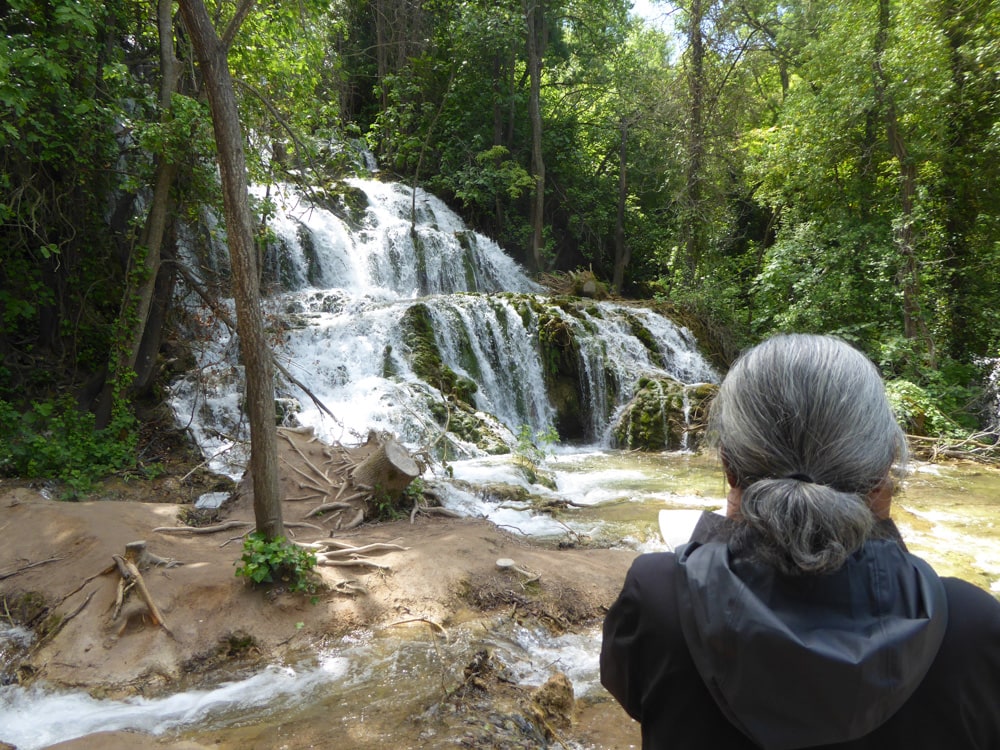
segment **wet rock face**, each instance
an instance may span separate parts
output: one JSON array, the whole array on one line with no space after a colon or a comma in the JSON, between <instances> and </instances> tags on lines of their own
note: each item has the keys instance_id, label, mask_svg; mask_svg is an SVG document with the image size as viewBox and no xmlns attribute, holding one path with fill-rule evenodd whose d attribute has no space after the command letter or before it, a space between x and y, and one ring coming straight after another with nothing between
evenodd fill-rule
<instances>
[{"instance_id":1,"label":"wet rock face","mask_svg":"<svg viewBox=\"0 0 1000 750\"><path fill-rule=\"evenodd\" d=\"M717 391L717 385L707 383L686 385L669 378L642 378L634 395L620 413L613 427L612 434L616 447L651 451L693 449L698 448L703 440L707 418L707 405Z\"/></svg>"},{"instance_id":2,"label":"wet rock face","mask_svg":"<svg viewBox=\"0 0 1000 750\"><path fill-rule=\"evenodd\" d=\"M565 674L560 672L555 674L532 694L528 713L541 722L543 728L552 727L559 729L568 729L572 723L575 706L575 698L572 684Z\"/></svg>"}]
</instances>

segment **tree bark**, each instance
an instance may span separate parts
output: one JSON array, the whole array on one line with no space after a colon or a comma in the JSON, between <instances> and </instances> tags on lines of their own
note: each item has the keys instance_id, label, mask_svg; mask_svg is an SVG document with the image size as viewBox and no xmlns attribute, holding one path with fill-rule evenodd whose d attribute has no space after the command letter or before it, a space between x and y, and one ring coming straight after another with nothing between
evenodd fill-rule
<instances>
[{"instance_id":1,"label":"tree bark","mask_svg":"<svg viewBox=\"0 0 1000 750\"><path fill-rule=\"evenodd\" d=\"M529 94L529 114L531 126L532 150L532 171L535 178L535 192L531 210L531 220L532 230L530 251L534 270L539 271L544 270L544 261L542 253L544 242L543 229L544 225L545 167L542 145L542 123L540 96L541 77L544 42L544 13L539 0L525 0L524 8L527 31L527 54L530 79Z\"/></svg>"},{"instance_id":2,"label":"tree bark","mask_svg":"<svg viewBox=\"0 0 1000 750\"><path fill-rule=\"evenodd\" d=\"M688 53L689 57L688 78L689 107L688 114L688 150L685 174L685 200L682 230L685 238L686 276L693 280L702 255L704 234L699 217L702 198L703 158L705 142L703 115L705 88L704 60L705 54L702 28L704 11L702 0L691 0L688 36Z\"/></svg>"},{"instance_id":3,"label":"tree bark","mask_svg":"<svg viewBox=\"0 0 1000 750\"><path fill-rule=\"evenodd\" d=\"M888 89L888 76L881 64L887 43L890 24L890 0L878 0L878 21L873 60L875 94L885 125L886 138L898 168L900 217L896 231L896 244L901 260L897 276L903 299L902 311L905 338L923 342L928 366L936 367L936 355L934 342L924 319L920 303L919 264L913 227L914 219L914 203L917 187L916 167L909 155L900 127L894 99Z\"/></svg>"},{"instance_id":4,"label":"tree bark","mask_svg":"<svg viewBox=\"0 0 1000 750\"><path fill-rule=\"evenodd\" d=\"M212 116L222 185L227 237L231 260L233 289L237 318L237 329L246 382L246 405L251 437L250 471L253 479L255 520L257 530L270 540L284 535L278 477L277 438L274 405L274 379L271 355L264 333L253 229L253 220L250 209L243 139L234 89L227 59L228 48L222 39L231 40L235 35L234 25L244 18L253 0L242 1L230 28L219 38L202 0L181 0L180 9L202 71Z\"/></svg>"},{"instance_id":5,"label":"tree bark","mask_svg":"<svg viewBox=\"0 0 1000 750\"><path fill-rule=\"evenodd\" d=\"M620 123L619 168L619 181L618 200L615 235L615 259L613 273L613 288L616 294L620 294L623 286L625 271L630 261L630 248L626 240L625 227L625 221L628 192L627 167L627 155L628 121L624 116Z\"/></svg>"}]
</instances>

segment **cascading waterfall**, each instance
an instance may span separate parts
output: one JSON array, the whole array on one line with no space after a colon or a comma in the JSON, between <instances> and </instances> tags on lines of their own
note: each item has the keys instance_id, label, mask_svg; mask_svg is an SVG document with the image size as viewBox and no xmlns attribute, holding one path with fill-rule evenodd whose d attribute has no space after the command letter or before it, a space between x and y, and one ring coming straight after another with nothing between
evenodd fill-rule
<instances>
[{"instance_id":1,"label":"cascading waterfall","mask_svg":"<svg viewBox=\"0 0 1000 750\"><path fill-rule=\"evenodd\" d=\"M522 424L531 426L537 431L544 431L552 426L553 409L546 397L544 375L536 341L508 299L473 295L457 295L452 297L434 299L428 305L435 324L435 337L443 359L454 369L477 383L476 406L483 411L491 413L512 429Z\"/></svg>"},{"instance_id":2,"label":"cascading waterfall","mask_svg":"<svg viewBox=\"0 0 1000 750\"><path fill-rule=\"evenodd\" d=\"M652 310L610 302L551 300L494 241L469 230L443 202L422 190L373 180L351 179L344 196L306 199L300 191L283 185L254 189L255 196L270 208L268 225L274 237L267 253L267 286L276 290L265 301L273 345L281 362L338 418L334 422L292 383L279 382L279 393L301 406L296 418L323 437L344 442L362 439L371 430L385 430L414 445L427 445L441 433L442 423L435 415L447 401L448 392L413 363L420 344L403 324L413 305L423 305L429 317L433 345L444 369L475 384L473 399L478 418L509 445L524 425L535 434L548 431L560 418L547 390L555 369L540 337L543 324L565 328L572 336L579 406L586 422L578 438L592 443L605 439L610 416L631 394L639 374L670 377L684 382L717 380L715 373L697 351L692 336ZM238 446L246 431L240 410L241 372L232 335L192 297L186 299L199 365L173 386L172 402L180 422L190 428L215 469L237 475L246 461ZM470 456L482 452L475 445L453 437L450 442ZM226 268L225 252L218 246L219 257L205 265Z\"/></svg>"}]
</instances>

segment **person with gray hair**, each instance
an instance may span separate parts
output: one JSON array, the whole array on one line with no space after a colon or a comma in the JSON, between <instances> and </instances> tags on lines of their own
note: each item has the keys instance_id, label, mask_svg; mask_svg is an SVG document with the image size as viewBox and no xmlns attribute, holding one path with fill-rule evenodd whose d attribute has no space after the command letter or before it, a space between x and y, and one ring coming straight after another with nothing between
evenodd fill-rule
<instances>
[{"instance_id":1,"label":"person with gray hair","mask_svg":"<svg viewBox=\"0 0 1000 750\"><path fill-rule=\"evenodd\" d=\"M724 380L710 410L709 427L730 486L725 516L704 513L688 543L671 552L640 555L630 568L623 589L605 618L600 664L602 683L641 726L644 750L707 748L727 750L821 748L849 750L1000 749L1000 603L986 592L958 579L939 578L927 563L909 553L889 515L894 478L906 466L906 439L894 418L878 370L862 353L835 337L799 334L773 337L740 356Z\"/></svg>"}]
</instances>

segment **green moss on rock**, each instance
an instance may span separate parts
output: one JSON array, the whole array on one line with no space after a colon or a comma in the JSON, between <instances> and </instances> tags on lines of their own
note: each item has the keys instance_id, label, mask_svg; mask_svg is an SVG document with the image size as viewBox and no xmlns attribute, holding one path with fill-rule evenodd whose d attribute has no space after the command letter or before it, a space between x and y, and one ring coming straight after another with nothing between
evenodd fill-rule
<instances>
[{"instance_id":1,"label":"green moss on rock","mask_svg":"<svg viewBox=\"0 0 1000 750\"><path fill-rule=\"evenodd\" d=\"M693 449L698 447L704 435L707 403L717 390L717 386L710 384L685 385L673 379L643 377L638 381L636 392L621 412L613 427L612 434L615 444L620 447L650 451L675 450L684 448Z\"/></svg>"},{"instance_id":2,"label":"green moss on rock","mask_svg":"<svg viewBox=\"0 0 1000 750\"><path fill-rule=\"evenodd\" d=\"M414 304L404 313L401 325L406 333L409 346L408 358L413 369L417 375L447 396L452 396L467 404L472 404L477 385L471 380L458 374L445 364L440 355L433 332L433 325L428 308L423 304Z\"/></svg>"}]
</instances>

